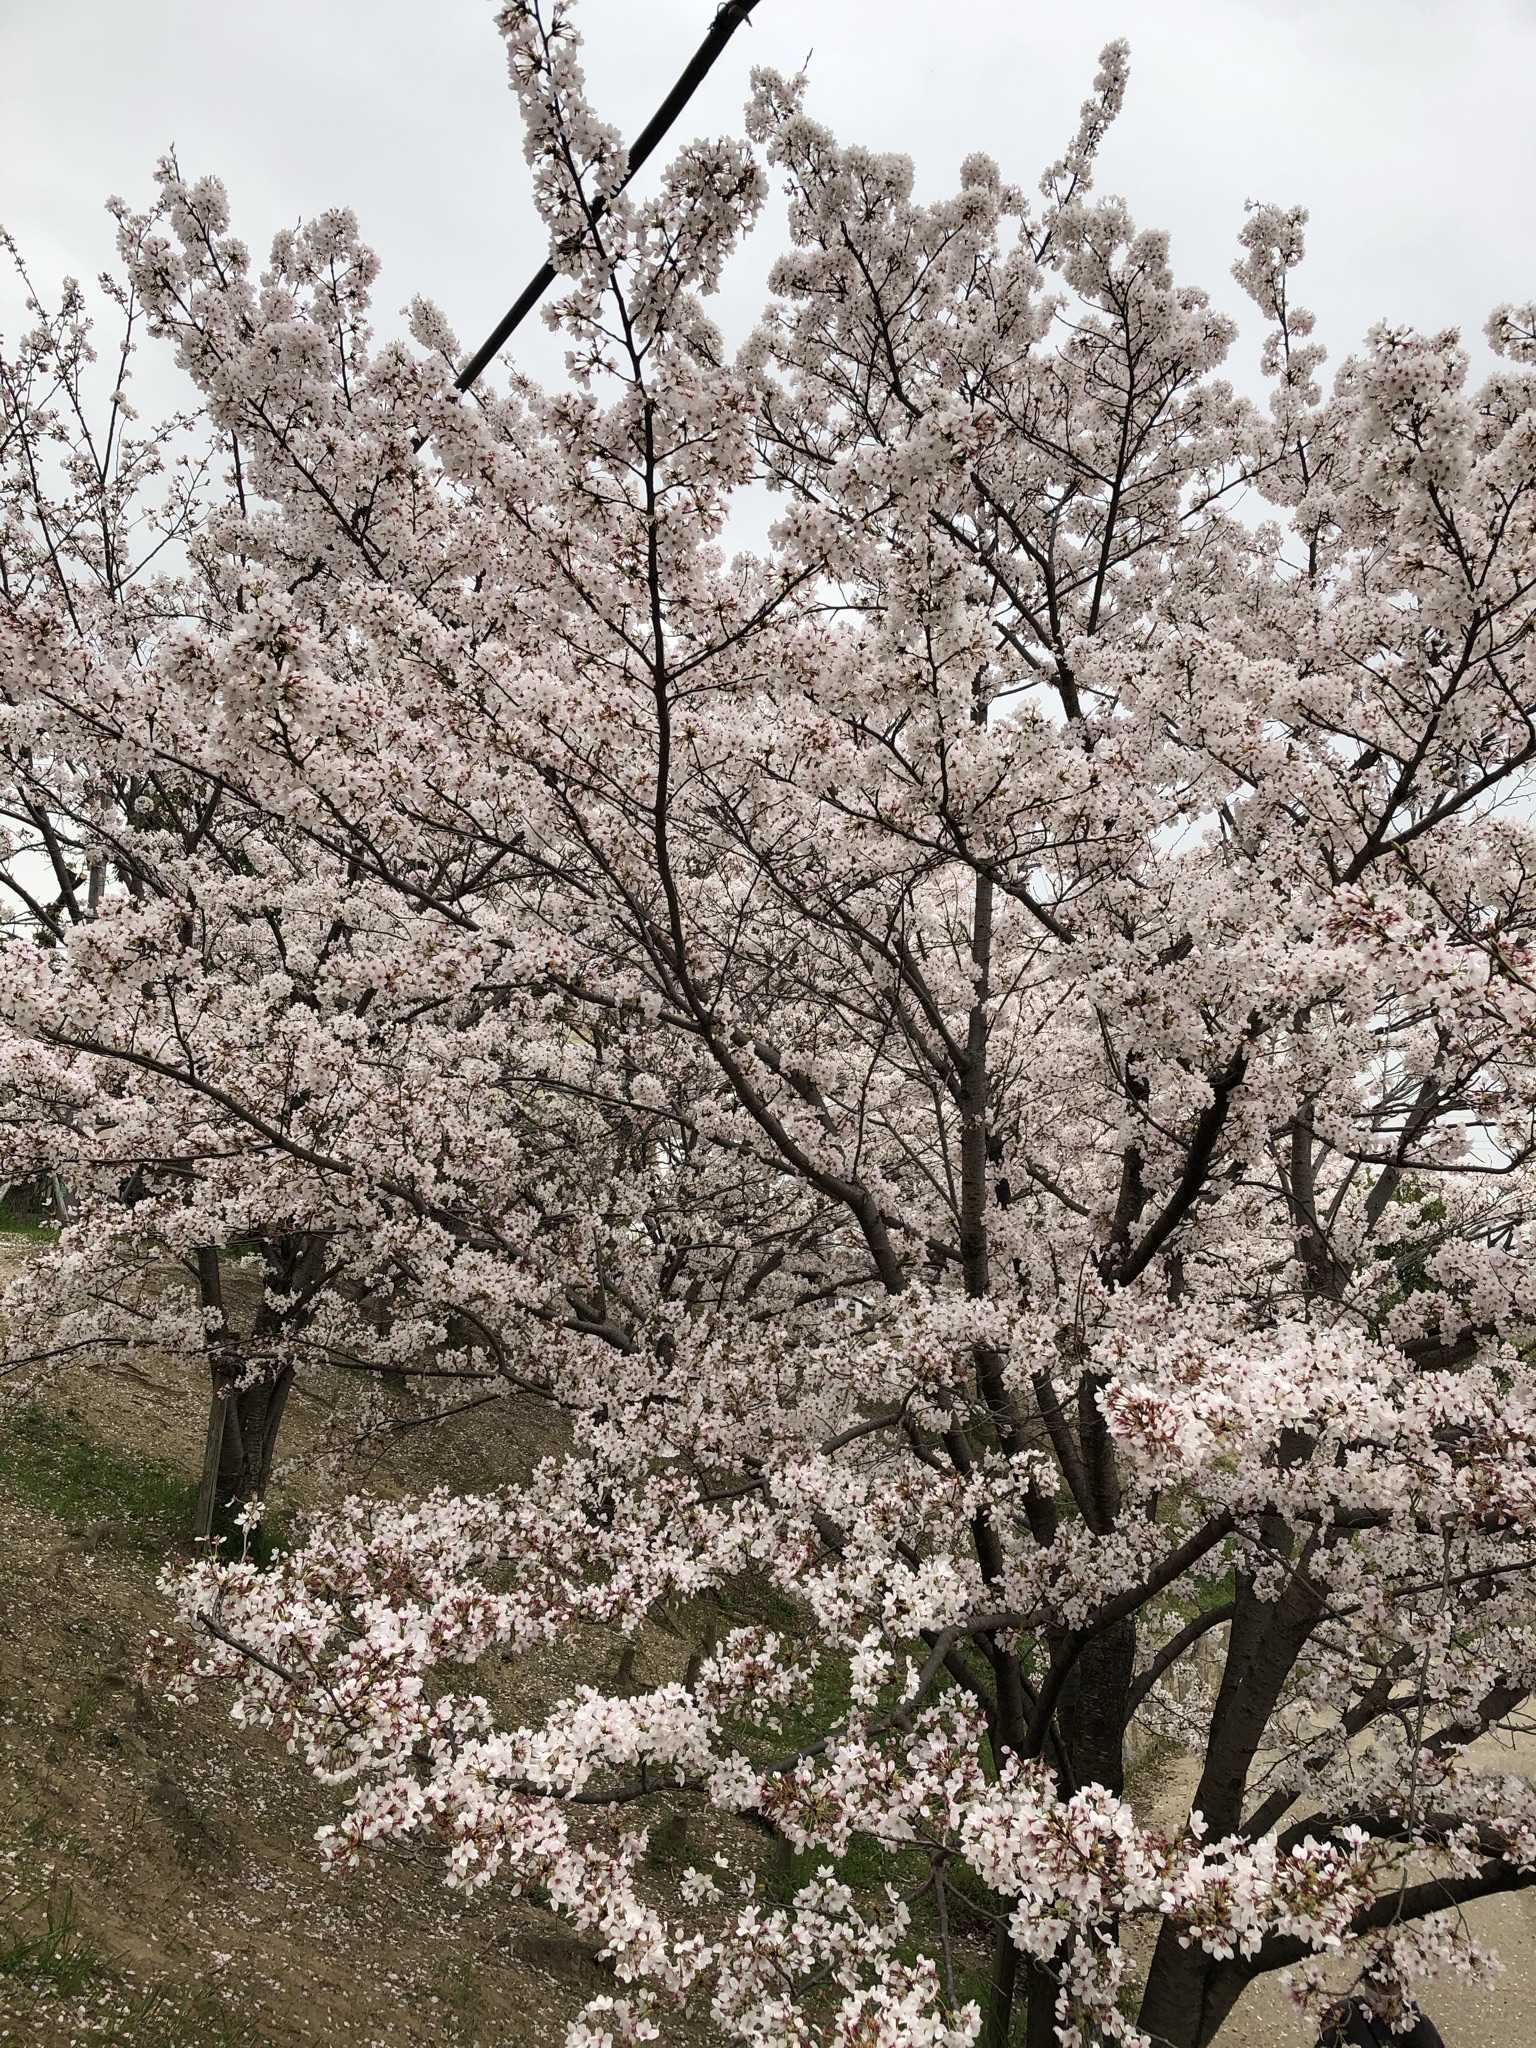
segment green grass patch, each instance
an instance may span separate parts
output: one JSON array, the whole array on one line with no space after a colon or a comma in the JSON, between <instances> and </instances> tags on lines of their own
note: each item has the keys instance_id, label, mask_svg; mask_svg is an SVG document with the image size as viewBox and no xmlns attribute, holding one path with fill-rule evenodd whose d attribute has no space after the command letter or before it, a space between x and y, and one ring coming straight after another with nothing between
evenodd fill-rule
<instances>
[{"instance_id":1,"label":"green grass patch","mask_svg":"<svg viewBox=\"0 0 1536 2048\"><path fill-rule=\"evenodd\" d=\"M0 2023L18 2016L56 2040L62 2029L88 2018L88 2039L107 2048L257 2048L258 2039L247 2021L232 2012L214 1987L138 1983L117 1965L82 1926L70 1886L14 1866L8 1883L0 1882Z\"/></svg>"},{"instance_id":2,"label":"green grass patch","mask_svg":"<svg viewBox=\"0 0 1536 2048\"><path fill-rule=\"evenodd\" d=\"M58 1517L77 1535L100 1548L159 1553L186 1544L195 1503L196 1483L172 1466L161 1461L124 1458L85 1434L74 1419L32 1404L6 1416L0 1424L0 1491L20 1504Z\"/></svg>"},{"instance_id":3,"label":"green grass patch","mask_svg":"<svg viewBox=\"0 0 1536 2048\"><path fill-rule=\"evenodd\" d=\"M188 1989L158 1985L130 1993L119 2009L109 2014L91 2031L90 2042L112 2048L262 2048L262 2039L249 2021L230 2009L224 1998L210 1985Z\"/></svg>"},{"instance_id":4,"label":"green grass patch","mask_svg":"<svg viewBox=\"0 0 1536 2048\"><path fill-rule=\"evenodd\" d=\"M26 1994L65 1997L78 1993L107 1972L106 1959L78 1925L72 1893L67 1886L50 1885L30 1894L19 1889L0 1919L0 1986Z\"/></svg>"},{"instance_id":5,"label":"green grass patch","mask_svg":"<svg viewBox=\"0 0 1536 2048\"><path fill-rule=\"evenodd\" d=\"M10 1235L41 1243L53 1243L58 1239L59 1229L57 1223L41 1218L11 1196L0 1198L0 1234Z\"/></svg>"}]
</instances>

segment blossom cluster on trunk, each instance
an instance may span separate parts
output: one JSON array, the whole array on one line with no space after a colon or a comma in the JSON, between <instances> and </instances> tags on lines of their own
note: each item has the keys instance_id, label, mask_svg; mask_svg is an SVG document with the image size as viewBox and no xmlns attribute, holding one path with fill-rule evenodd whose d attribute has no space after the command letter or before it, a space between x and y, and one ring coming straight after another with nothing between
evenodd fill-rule
<instances>
[{"instance_id":1,"label":"blossom cluster on trunk","mask_svg":"<svg viewBox=\"0 0 1536 2048\"><path fill-rule=\"evenodd\" d=\"M69 1225L4 1301L12 1381L128 1342L202 1361L245 1414L226 1484L255 1519L288 1379L314 1362L421 1376L443 1408L518 1391L560 1411L566 1448L503 1492L346 1503L271 1562L212 1556L177 1582L188 1634L162 1651L169 1689L219 1682L345 1794L325 1854L431 1837L453 1883L529 1890L601 1940L616 1979L567 2036L581 2048L662 2037L678 2015L756 2043L1210 2043L1254 1976L1286 1969L1303 1999L1358 1982L1395 2017L1434 1970L1483 1963L1458 1908L1536 1880L1536 1795L1472 1745L1518 1725L1535 1680L1536 1380L1531 1371L1536 853L1525 788L1536 753L1536 307L1498 308L1481 386L1458 336L1378 327L1324 390L1311 316L1292 299L1306 216L1251 207L1235 273L1265 322L1266 409L1220 375L1235 332L1092 176L1127 70L1112 45L1067 151L1029 194L974 155L953 198L919 203L907 159L842 145L807 112L805 80L756 73L743 138L687 145L646 198L624 188L624 148L590 108L565 7L515 0L499 12L554 267L569 381L455 392L456 337L424 301L395 341L369 325L376 263L344 211L278 236L263 271L233 234L223 188L163 163L153 209L117 207L125 345L104 433L88 424L85 301L74 287L0 366L0 1125L7 1162L68 1189ZM509 1726L465 1667L735 1606L748 1588L787 1618L711 1628L665 1684L583 1686L532 1726ZM762 321L732 353L706 306L775 179L790 231ZM1152 1827L1125 1796L1135 1729L1194 1760L1187 1817ZM196 406L141 435L124 387L139 332L173 347ZM660 1887L648 1832L681 1806L713 1814L712 1851ZM810 1855L814 1875L784 1898L763 1885L764 1833ZM255 1326L225 1313L220 1260L260 1264ZM766 484L777 517L760 550L733 545L735 508ZM891 1852L883 1889L852 1884L841 1861L857 1840Z\"/></svg>"}]
</instances>

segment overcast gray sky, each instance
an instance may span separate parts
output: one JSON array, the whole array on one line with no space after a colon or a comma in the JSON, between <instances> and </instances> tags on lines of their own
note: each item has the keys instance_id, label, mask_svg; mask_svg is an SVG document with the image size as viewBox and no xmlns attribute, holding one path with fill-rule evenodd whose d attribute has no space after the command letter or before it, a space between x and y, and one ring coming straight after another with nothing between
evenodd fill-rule
<instances>
[{"instance_id":1,"label":"overcast gray sky","mask_svg":"<svg viewBox=\"0 0 1536 2048\"><path fill-rule=\"evenodd\" d=\"M1139 223L1171 229L1176 273L1239 313L1247 308L1227 276L1245 198L1308 205L1312 250L1302 291L1335 363L1377 318L1477 331L1494 301L1536 295L1536 0L873 0L763 0L683 119L681 136L738 127L749 67L759 61L792 71L811 50L812 110L842 137L912 153L922 191L952 187L961 157L979 146L1029 186L1064 144L1104 40L1124 34L1133 44L1129 102L1101 161L1100 188L1125 194ZM543 255L490 0L0 0L0 213L43 278L95 274L111 257L104 196L147 197L154 158L174 141L186 172L216 171L230 187L237 229L260 255L274 228L331 203L351 204L384 262L377 303L385 325L416 290L439 301L468 346L479 340ZM584 0L578 11L594 98L627 135L636 132L705 30L714 0ZM739 331L756 306L771 252L764 236L732 273L729 325ZM557 360L541 327L516 344L523 366L547 375ZM1233 368L1247 381L1259 339L1254 315ZM14 331L14 299L5 292L3 326Z\"/></svg>"}]
</instances>

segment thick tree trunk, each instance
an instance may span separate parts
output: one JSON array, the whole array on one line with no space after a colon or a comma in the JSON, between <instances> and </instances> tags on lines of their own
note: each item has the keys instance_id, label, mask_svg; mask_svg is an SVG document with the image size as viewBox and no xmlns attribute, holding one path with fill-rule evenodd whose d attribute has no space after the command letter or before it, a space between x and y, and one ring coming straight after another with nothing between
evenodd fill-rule
<instances>
[{"instance_id":1,"label":"thick tree trunk","mask_svg":"<svg viewBox=\"0 0 1536 2048\"><path fill-rule=\"evenodd\" d=\"M1304 1549L1294 1578L1276 1601L1260 1600L1246 1575L1240 1576L1222 1680L1212 1716L1204 1769L1191 1806L1202 1814L1212 1840L1239 1830L1252 1766L1288 1677L1318 1617L1318 1603L1306 1577ZM1182 1947L1172 1927L1164 1925L1157 1942L1138 2017L1141 2028L1166 2048L1206 2048L1228 2015L1249 1976L1241 1967L1215 1960L1197 1947ZM1270 1533L1276 1551L1290 1548L1288 1533L1277 1523Z\"/></svg>"},{"instance_id":2,"label":"thick tree trunk","mask_svg":"<svg viewBox=\"0 0 1536 2048\"><path fill-rule=\"evenodd\" d=\"M237 1389L215 1387L210 1412L210 1440L220 1411L223 1419L216 1479L215 1531L226 1537L233 1533L236 1515L250 1503L262 1499L268 1488L279 1427L292 1381L292 1367L285 1364L274 1372L265 1368L251 1384Z\"/></svg>"},{"instance_id":3,"label":"thick tree trunk","mask_svg":"<svg viewBox=\"0 0 1536 2048\"><path fill-rule=\"evenodd\" d=\"M203 1467L194 1520L194 1538L201 1543L232 1543L240 1512L268 1491L277 1441L293 1378L292 1362L259 1365L249 1383L241 1386L243 1355L226 1316L218 1249L206 1246L198 1252L198 1280L201 1305L218 1317L208 1339L211 1393ZM290 1294L298 1288L303 1305L294 1313L301 1322L307 1313L307 1294L323 1265L323 1239L307 1237L271 1240L262 1248L267 1281L277 1291ZM251 1335L256 1351L282 1336L287 1316L264 1301L257 1312Z\"/></svg>"},{"instance_id":4,"label":"thick tree trunk","mask_svg":"<svg viewBox=\"0 0 1536 2048\"><path fill-rule=\"evenodd\" d=\"M1210 2048L1251 1977L1241 1968L1229 1962L1219 1962L1197 1948L1178 1951L1179 1965L1173 1966L1164 1960L1162 1936L1138 2022L1160 2048ZM1154 1978L1158 1986L1157 2000L1151 1999Z\"/></svg>"},{"instance_id":5,"label":"thick tree trunk","mask_svg":"<svg viewBox=\"0 0 1536 2048\"><path fill-rule=\"evenodd\" d=\"M1085 1645L1064 1685L1057 1716L1058 1738L1075 1787L1098 1783L1118 1797L1125 1789L1125 1742L1137 1646L1135 1619L1129 1616Z\"/></svg>"},{"instance_id":6,"label":"thick tree trunk","mask_svg":"<svg viewBox=\"0 0 1536 2048\"><path fill-rule=\"evenodd\" d=\"M1037 1962L1032 1959L1025 1966L1027 2004L1024 2034L1024 2048L1060 2048L1056 2025L1056 2007L1058 1988L1055 1978Z\"/></svg>"},{"instance_id":7,"label":"thick tree trunk","mask_svg":"<svg viewBox=\"0 0 1536 2048\"><path fill-rule=\"evenodd\" d=\"M1020 1958L1005 1925L998 1931L994 1944L993 1965L981 2038L981 2048L1006 2048L1010 2037Z\"/></svg>"},{"instance_id":8,"label":"thick tree trunk","mask_svg":"<svg viewBox=\"0 0 1536 2048\"><path fill-rule=\"evenodd\" d=\"M194 1515L193 1538L199 1544L210 1545L222 1531L219 1526L232 1461L238 1457L238 1359L225 1313L219 1250L216 1246L202 1246L196 1251L196 1269L199 1299L207 1326L205 1340L211 1383L210 1405L201 1476Z\"/></svg>"}]
</instances>

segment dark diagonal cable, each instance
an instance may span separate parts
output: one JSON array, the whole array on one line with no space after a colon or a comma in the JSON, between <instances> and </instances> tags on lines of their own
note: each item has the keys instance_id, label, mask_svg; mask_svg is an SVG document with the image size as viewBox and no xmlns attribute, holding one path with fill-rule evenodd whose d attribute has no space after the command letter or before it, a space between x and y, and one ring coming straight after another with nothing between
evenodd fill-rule
<instances>
[{"instance_id":1,"label":"dark diagonal cable","mask_svg":"<svg viewBox=\"0 0 1536 2048\"><path fill-rule=\"evenodd\" d=\"M751 15L759 0L726 0L717 11L710 28L690 62L629 150L627 174L617 190L621 192L648 159L694 94L736 31ZM466 362L456 377L457 391L467 392L555 280L556 270L547 260L475 353ZM607 208L601 196L592 210L599 219Z\"/></svg>"}]
</instances>

